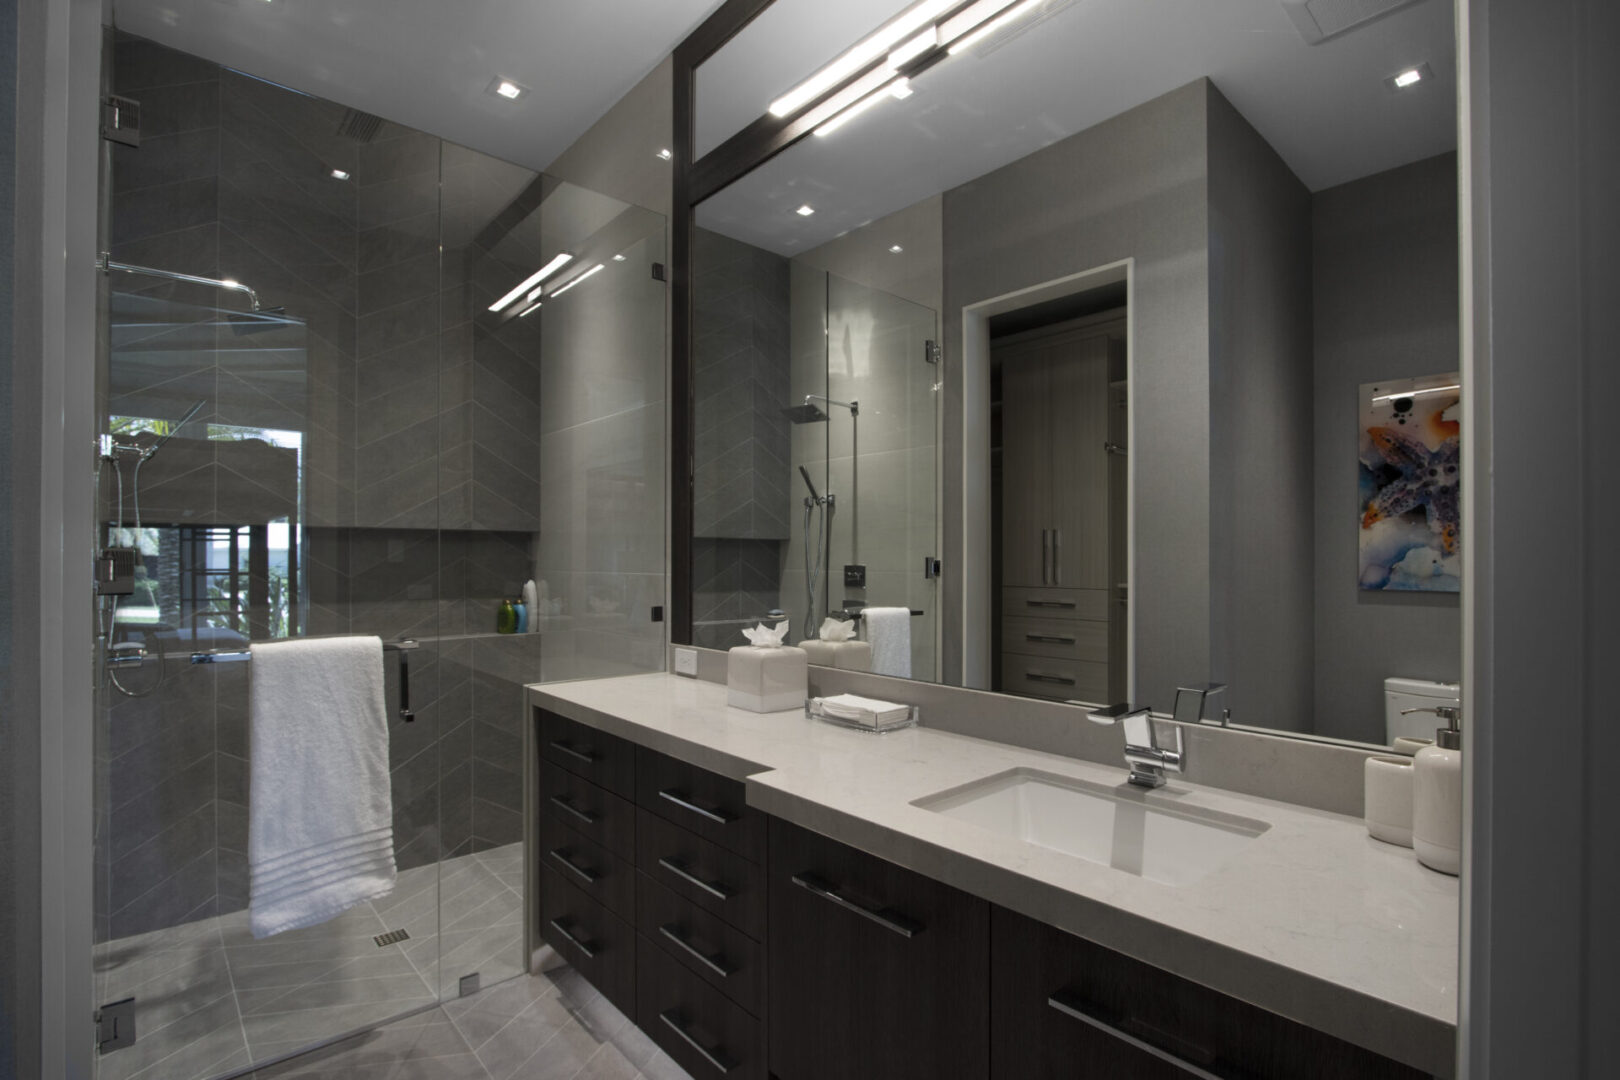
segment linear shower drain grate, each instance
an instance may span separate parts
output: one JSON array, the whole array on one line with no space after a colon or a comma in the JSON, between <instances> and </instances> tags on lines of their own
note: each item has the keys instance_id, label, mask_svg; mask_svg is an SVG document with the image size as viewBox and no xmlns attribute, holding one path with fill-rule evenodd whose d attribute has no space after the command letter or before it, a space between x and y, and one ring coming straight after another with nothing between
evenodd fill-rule
<instances>
[{"instance_id":1,"label":"linear shower drain grate","mask_svg":"<svg viewBox=\"0 0 1620 1080\"><path fill-rule=\"evenodd\" d=\"M384 947L401 942L410 938L408 931L404 929L395 929L383 934L375 936L374 940L379 947Z\"/></svg>"}]
</instances>

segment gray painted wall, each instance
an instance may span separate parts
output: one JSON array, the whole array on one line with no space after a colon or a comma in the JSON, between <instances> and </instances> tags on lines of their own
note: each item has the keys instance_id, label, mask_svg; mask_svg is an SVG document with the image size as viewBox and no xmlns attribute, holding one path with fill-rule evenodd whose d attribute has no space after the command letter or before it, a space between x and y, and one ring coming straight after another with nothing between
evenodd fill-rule
<instances>
[{"instance_id":1,"label":"gray painted wall","mask_svg":"<svg viewBox=\"0 0 1620 1080\"><path fill-rule=\"evenodd\" d=\"M1288 730L1311 730L1313 566L1312 516L1310 193L1252 126L1212 87L1208 97L1209 281L1211 676L1230 685L1227 703L1237 722ZM1138 623L1138 657L1154 648L1157 627ZM1156 474L1138 473L1139 500L1164 480ZM1156 564L1138 561L1138 582L1158 571ZM1141 445L1141 434L1132 439L1134 453Z\"/></svg>"},{"instance_id":2,"label":"gray painted wall","mask_svg":"<svg viewBox=\"0 0 1620 1080\"><path fill-rule=\"evenodd\" d=\"M1457 201L1457 155L1446 154L1316 193L1312 200L1315 366L1314 417L1315 613L1314 711L1318 735L1375 742L1384 742L1382 682L1392 676L1459 682L1462 659L1460 596L1452 594L1362 592L1358 587L1357 476L1355 453L1359 415L1358 386L1376 381L1456 371L1460 367Z\"/></svg>"},{"instance_id":3,"label":"gray painted wall","mask_svg":"<svg viewBox=\"0 0 1620 1080\"><path fill-rule=\"evenodd\" d=\"M962 307L1008 292L1128 258L1135 258L1135 366L1132 390L1145 423L1131 436L1139 474L1168 480L1139 490L1135 512L1138 566L1136 603L1138 639L1154 643L1137 658L1137 700L1168 708L1175 686L1210 672L1210 457L1208 352L1210 287L1207 147L1209 82L1201 79L944 194L945 286L944 290L945 410L944 446L962 446ZM947 574L943 599L946 682L961 680L961 595L954 576ZM960 521L961 461L946 455L943 511L947 521ZM961 566L960 535L946 530L945 566Z\"/></svg>"}]
</instances>

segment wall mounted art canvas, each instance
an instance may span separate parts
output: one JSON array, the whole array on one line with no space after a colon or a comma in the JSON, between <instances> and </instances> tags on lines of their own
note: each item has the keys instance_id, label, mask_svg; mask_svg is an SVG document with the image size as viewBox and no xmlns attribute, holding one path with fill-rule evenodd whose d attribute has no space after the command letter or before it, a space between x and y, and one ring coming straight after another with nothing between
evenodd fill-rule
<instances>
[{"instance_id":1,"label":"wall mounted art canvas","mask_svg":"<svg viewBox=\"0 0 1620 1080\"><path fill-rule=\"evenodd\" d=\"M1359 587L1366 591L1460 592L1460 378L1454 373L1360 386L1359 471Z\"/></svg>"}]
</instances>

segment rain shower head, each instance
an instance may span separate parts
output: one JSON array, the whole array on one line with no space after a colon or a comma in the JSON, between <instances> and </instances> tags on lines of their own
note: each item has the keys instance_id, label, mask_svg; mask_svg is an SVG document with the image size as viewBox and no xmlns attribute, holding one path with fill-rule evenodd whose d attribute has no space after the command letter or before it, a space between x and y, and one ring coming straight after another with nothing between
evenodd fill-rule
<instances>
[{"instance_id":1,"label":"rain shower head","mask_svg":"<svg viewBox=\"0 0 1620 1080\"><path fill-rule=\"evenodd\" d=\"M823 422L829 419L828 414L818 406L807 402L801 405L785 407L781 409L782 414L788 418L794 425Z\"/></svg>"},{"instance_id":2,"label":"rain shower head","mask_svg":"<svg viewBox=\"0 0 1620 1080\"><path fill-rule=\"evenodd\" d=\"M236 335L241 336L288 325L288 321L284 305L275 307L257 308L252 312L228 312L225 317L228 324Z\"/></svg>"},{"instance_id":3,"label":"rain shower head","mask_svg":"<svg viewBox=\"0 0 1620 1080\"><path fill-rule=\"evenodd\" d=\"M206 406L206 398L196 402L179 421L174 424L151 446L141 453L141 460L147 460L156 455L169 440L182 428L193 419Z\"/></svg>"}]
</instances>

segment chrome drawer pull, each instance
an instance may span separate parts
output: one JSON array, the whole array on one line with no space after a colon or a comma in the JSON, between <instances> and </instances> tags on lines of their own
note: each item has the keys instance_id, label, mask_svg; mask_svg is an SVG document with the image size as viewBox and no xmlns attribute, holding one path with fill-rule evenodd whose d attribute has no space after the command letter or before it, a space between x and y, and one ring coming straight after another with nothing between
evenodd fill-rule
<instances>
[{"instance_id":1,"label":"chrome drawer pull","mask_svg":"<svg viewBox=\"0 0 1620 1080\"><path fill-rule=\"evenodd\" d=\"M593 949L562 926L558 920L551 920L549 925L569 943L578 949L587 959L594 959L596 954Z\"/></svg>"},{"instance_id":2,"label":"chrome drawer pull","mask_svg":"<svg viewBox=\"0 0 1620 1080\"><path fill-rule=\"evenodd\" d=\"M793 884L858 915L863 917L909 940L924 929L922 925L904 916L886 910L880 911L869 908L839 894L835 887L827 885L809 871L791 877Z\"/></svg>"},{"instance_id":3,"label":"chrome drawer pull","mask_svg":"<svg viewBox=\"0 0 1620 1080\"><path fill-rule=\"evenodd\" d=\"M599 759L595 753L581 751L561 742L554 740L549 744L552 748L585 764L595 764Z\"/></svg>"},{"instance_id":4,"label":"chrome drawer pull","mask_svg":"<svg viewBox=\"0 0 1620 1080\"><path fill-rule=\"evenodd\" d=\"M1076 644L1077 638L1066 636L1031 634L1026 634L1026 641L1040 643L1068 645Z\"/></svg>"},{"instance_id":5,"label":"chrome drawer pull","mask_svg":"<svg viewBox=\"0 0 1620 1080\"><path fill-rule=\"evenodd\" d=\"M1073 609L1077 606L1075 602L1067 601L1041 600L1026 599L1026 606L1041 608Z\"/></svg>"},{"instance_id":6,"label":"chrome drawer pull","mask_svg":"<svg viewBox=\"0 0 1620 1080\"><path fill-rule=\"evenodd\" d=\"M681 1022L672 1017L673 1010L661 1012L659 1018L666 1025L684 1042L714 1068L723 1074L728 1074L736 1067L736 1063L728 1063L719 1048L712 1050L705 1047L689 1033Z\"/></svg>"},{"instance_id":7,"label":"chrome drawer pull","mask_svg":"<svg viewBox=\"0 0 1620 1080\"><path fill-rule=\"evenodd\" d=\"M1193 1062L1187 1058L1166 1050L1122 1029L1123 1019L1081 1000L1072 994L1060 991L1048 997L1048 1005L1062 1014L1071 1017L1176 1067L1201 1080L1244 1080L1245 1074L1234 1072L1214 1072ZM1214 1062L1216 1056L1196 1047L1188 1047L1207 1061Z\"/></svg>"},{"instance_id":8,"label":"chrome drawer pull","mask_svg":"<svg viewBox=\"0 0 1620 1080\"><path fill-rule=\"evenodd\" d=\"M552 796L549 801L556 807L587 825L594 825L599 820L598 816L582 810L574 806L569 802L558 796Z\"/></svg>"},{"instance_id":9,"label":"chrome drawer pull","mask_svg":"<svg viewBox=\"0 0 1620 1080\"><path fill-rule=\"evenodd\" d=\"M598 877L569 859L561 850L557 849L550 852L551 857L586 883L593 884L598 881Z\"/></svg>"},{"instance_id":10,"label":"chrome drawer pull","mask_svg":"<svg viewBox=\"0 0 1620 1080\"><path fill-rule=\"evenodd\" d=\"M680 792L672 790L661 790L657 793L662 798L709 821L723 825L730 824L737 820L736 816L719 809L711 810L695 804L683 796Z\"/></svg>"},{"instance_id":11,"label":"chrome drawer pull","mask_svg":"<svg viewBox=\"0 0 1620 1080\"><path fill-rule=\"evenodd\" d=\"M1076 679L1034 672L1026 672L1025 678L1032 681L1068 686L1076 685Z\"/></svg>"},{"instance_id":12,"label":"chrome drawer pull","mask_svg":"<svg viewBox=\"0 0 1620 1080\"><path fill-rule=\"evenodd\" d=\"M722 977L729 977L737 970L727 965L719 958L719 954L713 957L703 953L694 946L680 933L678 924L666 924L659 927L661 934L685 952Z\"/></svg>"},{"instance_id":13,"label":"chrome drawer pull","mask_svg":"<svg viewBox=\"0 0 1620 1080\"><path fill-rule=\"evenodd\" d=\"M668 858L660 858L657 864L688 883L721 900L729 900L733 894L721 885L707 882L695 876L681 865Z\"/></svg>"}]
</instances>

